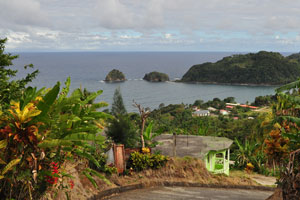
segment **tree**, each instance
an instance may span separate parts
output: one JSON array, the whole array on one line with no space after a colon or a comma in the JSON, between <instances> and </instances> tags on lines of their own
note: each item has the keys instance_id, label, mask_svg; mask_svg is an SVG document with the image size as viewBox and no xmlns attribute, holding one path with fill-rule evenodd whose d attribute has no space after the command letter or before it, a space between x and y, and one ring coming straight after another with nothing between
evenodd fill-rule
<instances>
[{"instance_id":1,"label":"tree","mask_svg":"<svg viewBox=\"0 0 300 200\"><path fill-rule=\"evenodd\" d=\"M115 118L110 121L110 125L108 127L107 136L111 137L111 138L115 143L124 144L125 147L127 148L131 148L136 146L137 140L137 134L135 130L134 126L130 120L128 116L122 115L118 115L117 118Z\"/></svg>"},{"instance_id":2,"label":"tree","mask_svg":"<svg viewBox=\"0 0 300 200\"><path fill-rule=\"evenodd\" d=\"M15 77L18 71L16 70L9 69L9 67L13 65L12 61L17 58L18 58L18 55L13 55L9 53L4 53L5 49L5 44L7 40L8 39L0 39L0 98L1 106L6 107L7 107L11 100L16 100L21 97L22 92L25 88L25 86L35 78L38 73L38 69L33 72L26 75L26 77L19 80L11 80L11 78ZM32 63L23 67L26 69L29 67L29 68L33 68L33 67Z\"/></svg>"},{"instance_id":3,"label":"tree","mask_svg":"<svg viewBox=\"0 0 300 200\"><path fill-rule=\"evenodd\" d=\"M272 130L269 134L269 137L265 139L266 146L265 151L265 152L273 163L274 171L276 167L276 165L279 166L282 160L287 157L288 151L288 144L289 140L286 138L282 137L280 130L281 129L274 129L276 130Z\"/></svg>"},{"instance_id":4,"label":"tree","mask_svg":"<svg viewBox=\"0 0 300 200\"><path fill-rule=\"evenodd\" d=\"M236 97L228 97L223 100L225 103L236 103L235 98Z\"/></svg>"},{"instance_id":5,"label":"tree","mask_svg":"<svg viewBox=\"0 0 300 200\"><path fill-rule=\"evenodd\" d=\"M138 108L140 114L141 124L141 129L140 136L141 140L142 148L145 148L145 143L143 133L144 135L144 131L146 120L148 117L150 113L150 111L149 110L145 110L140 104L137 104L134 100L134 104L133 105L137 108Z\"/></svg>"},{"instance_id":6,"label":"tree","mask_svg":"<svg viewBox=\"0 0 300 200\"><path fill-rule=\"evenodd\" d=\"M115 89L113 100L112 107L111 111L114 116L121 115L123 115L127 113L126 108L125 108L122 96L120 89L120 87L119 87Z\"/></svg>"}]
</instances>

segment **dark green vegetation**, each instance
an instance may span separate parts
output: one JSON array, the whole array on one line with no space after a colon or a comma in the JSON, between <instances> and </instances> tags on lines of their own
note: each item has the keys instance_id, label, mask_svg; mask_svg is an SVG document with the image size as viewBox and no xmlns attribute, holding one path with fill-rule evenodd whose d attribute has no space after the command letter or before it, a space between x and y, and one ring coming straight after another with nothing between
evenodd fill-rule
<instances>
[{"instance_id":1,"label":"dark green vegetation","mask_svg":"<svg viewBox=\"0 0 300 200\"><path fill-rule=\"evenodd\" d=\"M146 73L143 79L147 81L154 82L163 82L168 81L170 80L168 75L164 73L153 71L155 72L151 72L147 74Z\"/></svg>"},{"instance_id":2,"label":"dark green vegetation","mask_svg":"<svg viewBox=\"0 0 300 200\"><path fill-rule=\"evenodd\" d=\"M105 81L110 82L121 82L126 80L125 75L123 74L124 73L116 69L114 69L108 73L105 79Z\"/></svg>"},{"instance_id":3,"label":"dark green vegetation","mask_svg":"<svg viewBox=\"0 0 300 200\"><path fill-rule=\"evenodd\" d=\"M276 102L277 100L277 95L267 95L265 96L260 96L256 97L254 103L253 101L252 105L257 106L269 106Z\"/></svg>"},{"instance_id":4,"label":"dark green vegetation","mask_svg":"<svg viewBox=\"0 0 300 200\"><path fill-rule=\"evenodd\" d=\"M1 106L7 106L10 101L13 100L20 98L22 90L24 90L27 84L31 82L36 76L38 74L38 70L33 71L32 73L28 73L27 76L21 79L17 80L12 80L12 78L16 76L17 72L17 70L13 70L9 68L13 63L12 63L14 59L18 58L18 56L17 55L13 55L9 53L4 53L6 39L0 39L0 98ZM29 68L33 68L33 67L34 66L31 64L24 66L25 69Z\"/></svg>"},{"instance_id":5,"label":"dark green vegetation","mask_svg":"<svg viewBox=\"0 0 300 200\"><path fill-rule=\"evenodd\" d=\"M243 55L236 55L225 57L221 60L215 63L211 63L209 62L198 65L195 65L190 68L186 74L182 77L181 81L186 82L203 82L216 83L239 84L251 84L274 85L279 85L288 83L296 80L300 75L300 63L295 59L290 59L296 57L298 59L299 55L295 55L290 57L285 57L278 53L262 51L256 53L251 53Z\"/></svg>"},{"instance_id":6,"label":"dark green vegetation","mask_svg":"<svg viewBox=\"0 0 300 200\"><path fill-rule=\"evenodd\" d=\"M107 136L111 138L115 143L120 144L124 144L125 148L130 148L137 147L138 136L137 131L137 130L134 124L127 115L119 115L117 116L108 122L111 124L109 124L107 132L106 131Z\"/></svg>"},{"instance_id":7,"label":"dark green vegetation","mask_svg":"<svg viewBox=\"0 0 300 200\"><path fill-rule=\"evenodd\" d=\"M300 62L300 53L295 53L293 54L292 54L289 56L287 58L293 61Z\"/></svg>"},{"instance_id":8,"label":"dark green vegetation","mask_svg":"<svg viewBox=\"0 0 300 200\"><path fill-rule=\"evenodd\" d=\"M121 95L120 87L118 87L115 91L114 93L112 107L111 112L114 116L121 115L125 115L127 112L123 101L122 94Z\"/></svg>"}]
</instances>

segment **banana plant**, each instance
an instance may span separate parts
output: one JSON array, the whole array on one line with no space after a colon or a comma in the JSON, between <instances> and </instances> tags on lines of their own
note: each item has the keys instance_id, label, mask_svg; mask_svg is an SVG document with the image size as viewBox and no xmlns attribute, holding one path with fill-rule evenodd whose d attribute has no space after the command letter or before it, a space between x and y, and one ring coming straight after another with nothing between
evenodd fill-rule
<instances>
[{"instance_id":1,"label":"banana plant","mask_svg":"<svg viewBox=\"0 0 300 200\"><path fill-rule=\"evenodd\" d=\"M247 163L250 163L255 153L255 150L258 146L258 144L250 143L249 140L246 139L244 145L242 145L240 141L237 139L235 139L235 140L236 145L237 143L238 149L236 153L236 158L238 163L240 167L244 167Z\"/></svg>"},{"instance_id":2,"label":"banana plant","mask_svg":"<svg viewBox=\"0 0 300 200\"><path fill-rule=\"evenodd\" d=\"M158 143L157 141L154 141L155 136L156 137L162 133L162 131L159 131L155 133L152 133L153 126L153 122L152 120L146 128L143 135L144 137L145 142L147 147L151 147L151 148L155 147Z\"/></svg>"}]
</instances>

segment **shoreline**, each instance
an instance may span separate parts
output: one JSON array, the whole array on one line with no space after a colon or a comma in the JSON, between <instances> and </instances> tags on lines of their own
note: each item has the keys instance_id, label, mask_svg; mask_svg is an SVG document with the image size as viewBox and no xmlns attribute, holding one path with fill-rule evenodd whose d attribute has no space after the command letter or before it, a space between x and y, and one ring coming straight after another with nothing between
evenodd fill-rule
<instances>
[{"instance_id":1,"label":"shoreline","mask_svg":"<svg viewBox=\"0 0 300 200\"><path fill-rule=\"evenodd\" d=\"M122 83L128 81L145 81L151 83L166 83L170 82L175 83L194 84L212 85L220 85L237 86L245 86L258 87L260 86L265 87L279 87L285 84L261 84L243 83L228 83L210 82L200 82L194 81L186 82L179 80L160 81L149 81L142 79L127 79L123 81L109 81L101 80L98 82L111 83Z\"/></svg>"},{"instance_id":2,"label":"shoreline","mask_svg":"<svg viewBox=\"0 0 300 200\"><path fill-rule=\"evenodd\" d=\"M214 85L222 85L239 86L256 86L273 87L279 87L285 84L279 85L281 84L260 84L244 83L227 83L211 82L202 82L192 81L186 82L179 80L173 80L175 81L170 81L173 82L181 83L192 84L205 84L209 85L207 84Z\"/></svg>"}]
</instances>

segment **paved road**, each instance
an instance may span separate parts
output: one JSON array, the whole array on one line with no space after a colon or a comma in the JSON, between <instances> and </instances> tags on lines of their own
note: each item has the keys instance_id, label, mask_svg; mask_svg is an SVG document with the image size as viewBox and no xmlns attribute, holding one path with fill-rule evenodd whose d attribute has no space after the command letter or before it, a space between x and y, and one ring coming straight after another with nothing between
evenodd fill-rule
<instances>
[{"instance_id":1,"label":"paved road","mask_svg":"<svg viewBox=\"0 0 300 200\"><path fill-rule=\"evenodd\" d=\"M210 188L188 187L160 187L162 188L157 188L143 189L130 191L112 196L106 199L115 200L169 200L167 199L174 200L182 200L186 199L191 200L234 200L264 200L270 196L274 192L266 191L251 190L231 189L218 189Z\"/></svg>"}]
</instances>

